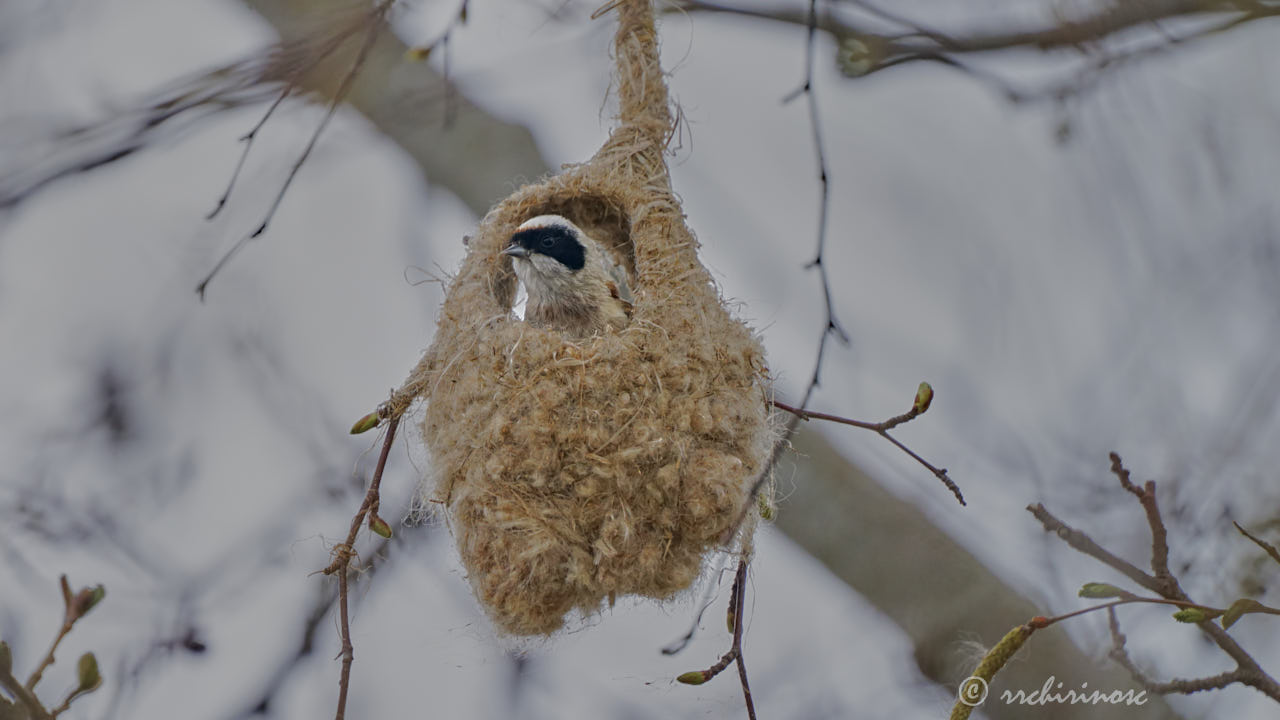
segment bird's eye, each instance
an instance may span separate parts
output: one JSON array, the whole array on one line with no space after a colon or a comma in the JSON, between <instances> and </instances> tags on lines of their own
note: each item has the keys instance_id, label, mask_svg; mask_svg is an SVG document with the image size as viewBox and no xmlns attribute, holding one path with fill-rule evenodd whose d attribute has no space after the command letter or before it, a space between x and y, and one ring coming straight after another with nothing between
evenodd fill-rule
<instances>
[{"instance_id":1,"label":"bird's eye","mask_svg":"<svg viewBox=\"0 0 1280 720\"><path fill-rule=\"evenodd\" d=\"M543 237L540 242L540 246L543 248L551 248L555 244L555 240L550 237Z\"/></svg>"}]
</instances>

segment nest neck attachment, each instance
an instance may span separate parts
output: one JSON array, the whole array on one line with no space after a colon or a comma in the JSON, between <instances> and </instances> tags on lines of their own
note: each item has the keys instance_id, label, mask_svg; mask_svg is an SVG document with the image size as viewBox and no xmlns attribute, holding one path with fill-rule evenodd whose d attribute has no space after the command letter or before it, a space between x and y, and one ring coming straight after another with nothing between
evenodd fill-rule
<instances>
[{"instance_id":1,"label":"nest neck attachment","mask_svg":"<svg viewBox=\"0 0 1280 720\"><path fill-rule=\"evenodd\" d=\"M615 39L615 60L617 67L621 126L618 131L631 131L647 140L645 152L656 152L660 161L662 150L671 131L672 119L668 103L668 94L659 58L659 49L651 0L620 0L616 6L619 13L619 24Z\"/></svg>"}]
</instances>

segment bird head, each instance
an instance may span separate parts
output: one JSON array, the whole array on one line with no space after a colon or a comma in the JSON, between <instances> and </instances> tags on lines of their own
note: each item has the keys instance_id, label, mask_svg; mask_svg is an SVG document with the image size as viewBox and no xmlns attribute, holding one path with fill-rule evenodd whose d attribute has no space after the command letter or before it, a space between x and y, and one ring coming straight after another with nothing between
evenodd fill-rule
<instances>
[{"instance_id":1,"label":"bird head","mask_svg":"<svg viewBox=\"0 0 1280 720\"><path fill-rule=\"evenodd\" d=\"M594 250L593 243L582 230L565 218L557 215L541 215L525 221L517 229L502 252L513 258L517 273L527 286L531 284L529 276L534 275L545 281L567 280L583 270L587 263L589 251Z\"/></svg>"},{"instance_id":2,"label":"bird head","mask_svg":"<svg viewBox=\"0 0 1280 720\"><path fill-rule=\"evenodd\" d=\"M578 336L590 335L607 327L619 329L627 325L630 308L621 269L615 270L601 247L575 224L560 215L539 215L523 222L512 235L501 253L512 258L514 270L529 296L524 320L537 326L553 328Z\"/></svg>"}]
</instances>

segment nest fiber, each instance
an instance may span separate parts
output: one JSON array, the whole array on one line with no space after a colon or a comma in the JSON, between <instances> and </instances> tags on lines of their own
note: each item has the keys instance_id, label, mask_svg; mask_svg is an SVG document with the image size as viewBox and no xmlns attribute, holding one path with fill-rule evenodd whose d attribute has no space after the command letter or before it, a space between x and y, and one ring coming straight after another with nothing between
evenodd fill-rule
<instances>
[{"instance_id":1,"label":"nest fiber","mask_svg":"<svg viewBox=\"0 0 1280 720\"><path fill-rule=\"evenodd\" d=\"M765 466L770 443L767 415L768 378L762 348L750 330L726 311L670 188L664 154L671 126L648 0L624 0L616 44L621 123L593 159L513 194L483 218L459 273L449 285L433 345L391 404L397 413L418 397L426 400L422 432L433 462L428 497L445 505L474 592L500 630L513 635L546 635L559 629L573 609L589 614L621 594L666 599L692 585L708 552L722 546L750 499L747 492ZM634 278L634 312L628 328L573 342L554 330L530 327L512 314L516 280L503 247L522 220L548 213L565 215L603 245Z\"/></svg>"}]
</instances>

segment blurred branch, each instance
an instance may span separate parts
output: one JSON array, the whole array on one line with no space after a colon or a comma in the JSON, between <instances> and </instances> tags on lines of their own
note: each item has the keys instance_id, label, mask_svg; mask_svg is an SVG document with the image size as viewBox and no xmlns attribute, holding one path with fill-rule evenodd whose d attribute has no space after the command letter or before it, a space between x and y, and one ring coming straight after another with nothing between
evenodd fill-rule
<instances>
[{"instance_id":1,"label":"blurred branch","mask_svg":"<svg viewBox=\"0 0 1280 720\"><path fill-rule=\"evenodd\" d=\"M816 269L824 299L824 320L815 355L813 371L799 404L799 410L804 411L820 383L821 373L828 342L833 336L846 347L851 340L836 318L831 282L824 261L830 204L830 187L827 161L814 84L815 39L817 30L817 0L810 0L805 18L808 31L804 67L803 82L796 94L806 95L811 134L820 189L816 248L814 258L805 265L805 269ZM775 466L788 446L801 418L794 412L782 435L774 445L769 458L750 488L743 506L736 521L722 537L722 543L727 544L746 520L752 509L757 507L759 494L772 478Z\"/></svg>"},{"instance_id":2,"label":"blurred branch","mask_svg":"<svg viewBox=\"0 0 1280 720\"><path fill-rule=\"evenodd\" d=\"M12 651L6 643L0 641L0 689L6 690L13 699L12 704L0 694L0 718L23 720L53 720L68 709L76 698L99 688L103 684L94 653L84 653L79 659L77 666L77 684L52 711L47 710L35 691L46 669L54 663L57 649L76 624L106 596L102 585L83 588L73 594L65 574L59 578L61 593L64 603L64 618L50 647L24 684L14 676Z\"/></svg>"},{"instance_id":3,"label":"blurred branch","mask_svg":"<svg viewBox=\"0 0 1280 720\"><path fill-rule=\"evenodd\" d=\"M889 434L889 430L914 419L925 412L932 401L933 391L929 384L922 382L919 387L912 407L908 412L878 423L861 421L825 413L813 412L791 406L776 400L772 401L773 406L790 413L802 420L816 419L829 421L869 430L874 432L894 445L931 472L950 490L962 506L967 504L960 489L947 473L946 469L936 467L898 440Z\"/></svg>"},{"instance_id":4,"label":"blurred branch","mask_svg":"<svg viewBox=\"0 0 1280 720\"><path fill-rule=\"evenodd\" d=\"M230 717L240 720L246 720L266 714L277 696L282 690L290 675L302 666L302 660L310 656L314 650L317 633L322 626L328 627L322 623L328 616L338 598L337 588L326 584L317 587L317 596L306 616L297 649L272 672L261 693L256 699L248 703L241 711ZM370 572L376 567L374 561L384 555L380 551L364 564Z\"/></svg>"},{"instance_id":5,"label":"blurred branch","mask_svg":"<svg viewBox=\"0 0 1280 720\"><path fill-rule=\"evenodd\" d=\"M817 19L796 7L741 6L709 0L682 0L680 10L732 14L772 22L813 27L833 37L841 46L839 61L842 72L851 77L861 77L896 66L919 62L934 62L954 67L992 85L1015 101L1045 96L1060 98L1083 89L1107 68L1178 44L1216 34L1253 21L1280 15L1280 4L1255 0L1146 0L1142 2L1101 3L1092 13L1073 19L1054 15L1040 24L1008 29L984 26L983 21L967 23L976 28L944 33L921 22L882 10L864 0L833 2L830 7L854 9L878 19L874 22L858 21L830 12ZM1078 79L1044 90L1022 91L997 76L968 64L963 58L967 56L1004 54L1029 51L1066 51L1095 60L1082 69ZM1107 52L1103 43L1127 36L1138 30L1150 30L1147 43ZM1170 34L1161 24L1172 20L1186 20L1196 26L1181 35ZM900 28L892 33L881 29L887 23Z\"/></svg>"},{"instance_id":6,"label":"blurred branch","mask_svg":"<svg viewBox=\"0 0 1280 720\"><path fill-rule=\"evenodd\" d=\"M956 647L966 636L990 645L1006 634L1011 618L1031 618L1043 610L987 567L969 550L942 531L924 511L884 488L812 429L803 428L795 435L794 476L786 489L786 502L777 513L776 526L903 631L913 648L914 659L924 677L954 690L956 681L972 673ZM1000 677L1010 688L1039 687L1048 676L1069 677L1093 687L1116 686L1116 670L1099 667L1093 658L1079 649L1062 628L1048 628L1035 634L1036 650L1001 671ZM1089 720L1167 720L1177 715L1161 697L1152 697L1144 706L1091 706ZM981 709L991 720L1026 720L1026 707L988 701ZM1036 708L1035 720L1079 720L1080 707L1047 705Z\"/></svg>"},{"instance_id":7,"label":"blurred branch","mask_svg":"<svg viewBox=\"0 0 1280 720\"><path fill-rule=\"evenodd\" d=\"M1273 545L1264 541L1250 533L1237 523L1232 522L1238 531L1261 548L1274 560L1280 564L1280 549Z\"/></svg>"},{"instance_id":8,"label":"blurred branch","mask_svg":"<svg viewBox=\"0 0 1280 720\"><path fill-rule=\"evenodd\" d=\"M879 62L873 65L877 69L884 64L923 59L930 55L983 53L1011 50L1077 50L1138 27L1189 16L1228 20L1237 24L1280 14L1280 5L1268 2L1217 0L1147 0L1143 2L1123 2L1102 4L1094 14L1075 20L1056 18L1049 24L1010 30L981 29L962 33L943 33L917 22L875 11L881 17L891 17L905 28L903 32L891 34L872 30L870 25L862 25L827 14L817 20L817 28L840 40L855 39L877 46ZM809 14L792 7L748 8L701 0L683 0L679 6L685 10L736 14L770 21L809 26ZM868 9L869 3L851 1L843 4Z\"/></svg>"},{"instance_id":9,"label":"blurred branch","mask_svg":"<svg viewBox=\"0 0 1280 720\"><path fill-rule=\"evenodd\" d=\"M267 229L297 174L310 155L340 105L345 99L364 66L373 43L382 29L394 0L382 0L357 22L342 26L343 34L362 28L365 36L349 66L344 72L324 115L304 148L294 163L260 225L225 252L205 278L197 285L196 292L203 302L208 285L233 256L251 240L261 236ZM278 106L295 90L299 75L306 68L298 68L286 83L277 100L270 105L263 117L242 140L246 144L226 190L208 217L215 216L228 199L258 131L263 127ZM320 62L328 54L319 57Z\"/></svg>"},{"instance_id":10,"label":"blurred branch","mask_svg":"<svg viewBox=\"0 0 1280 720\"><path fill-rule=\"evenodd\" d=\"M1151 565L1154 574L1150 574L1101 547L1085 533L1068 526L1039 504L1026 508L1039 520L1046 531L1055 533L1072 548L1097 560L1164 598L1179 604L1194 605L1168 567L1167 531L1157 505L1155 481L1148 481L1141 487L1131 482L1129 473L1116 453L1110 453L1111 468L1122 488L1134 496L1143 508L1152 537ZM1144 673L1134 673L1134 678L1153 692L1190 692L1218 687L1228 675L1234 681L1254 688L1280 703L1280 684L1263 670L1252 656L1239 645L1226 629L1212 622L1214 615L1202 615L1196 622L1202 632L1238 664L1236 670L1220 676L1195 680L1177 680L1167 683L1153 682ZM1121 665L1133 672L1134 667L1124 648L1124 639L1117 622L1113 622L1113 655ZM1235 618L1223 617L1223 624L1229 626ZM1216 611L1225 615L1231 611ZM1237 604L1250 602L1242 599Z\"/></svg>"},{"instance_id":11,"label":"blurred branch","mask_svg":"<svg viewBox=\"0 0 1280 720\"><path fill-rule=\"evenodd\" d=\"M469 96L453 85L445 75L420 60L422 52L403 43L387 25L379 33L360 74L347 95L347 102L418 162L427 181L446 188L458 196L477 217L482 217L496 200L508 194L514 182L534 180L552 170L542 158L531 132L525 126L501 120L474 103ZM245 4L271 23L284 40L308 34L306 19L316 16L315 0L244 0ZM341 73L338 66L316 67L303 85L329 99ZM367 6L367 0L332 0L328 5Z\"/></svg>"},{"instance_id":12,"label":"blurred branch","mask_svg":"<svg viewBox=\"0 0 1280 720\"><path fill-rule=\"evenodd\" d=\"M352 14L368 13L369 3L363 0L337 0L320 6L311 0L246 0L247 5L261 14L281 34L279 43L242 59L164 86L126 110L90 124L60 129L24 143L26 152L13 154L0 162L0 209L16 205L56 181L118 162L176 133L187 131L216 114L273 101L293 82L301 95L329 104L338 96L342 77L359 48L358 33L352 33ZM492 116L451 85L445 77L417 58L381 18L360 74L352 80L344 100L414 158L427 181L450 189L479 217L509 189L512 179L534 179L549 171L528 129ZM446 126L442 100L447 97L456 120ZM476 162L476 148L484 148L483 162ZM43 125L57 127L56 120Z\"/></svg>"}]
</instances>

